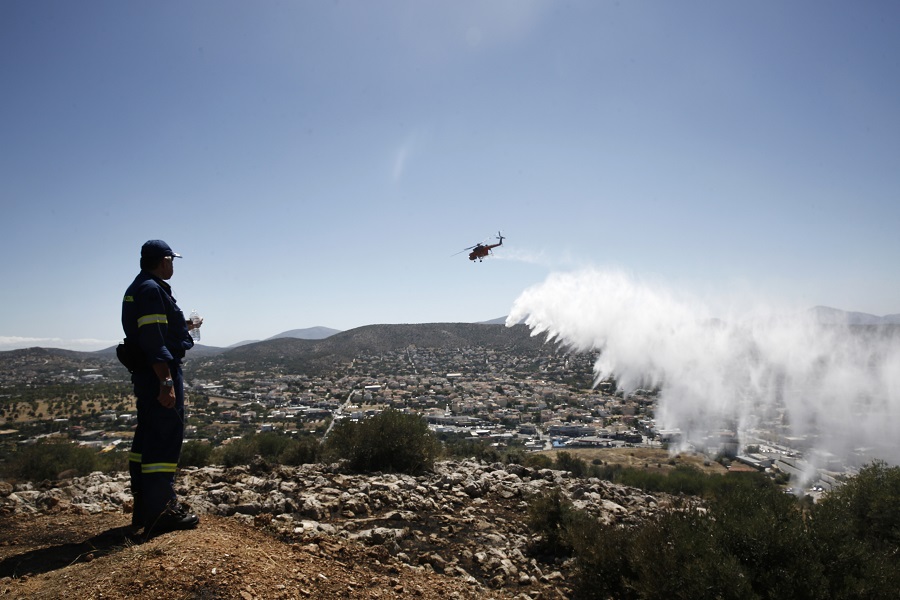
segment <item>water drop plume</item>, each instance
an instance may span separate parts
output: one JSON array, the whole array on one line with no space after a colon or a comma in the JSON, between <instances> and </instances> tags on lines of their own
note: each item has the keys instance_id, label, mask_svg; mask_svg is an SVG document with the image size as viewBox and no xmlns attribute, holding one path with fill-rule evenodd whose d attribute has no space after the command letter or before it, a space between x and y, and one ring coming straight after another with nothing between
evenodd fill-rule
<instances>
[{"instance_id":1,"label":"water drop plume","mask_svg":"<svg viewBox=\"0 0 900 600\"><path fill-rule=\"evenodd\" d=\"M897 463L900 459L900 446L892 441L900 426L900 338L895 327L866 327L820 323L813 312L762 307L715 316L702 300L661 285L642 282L622 272L588 270L552 274L543 282L524 291L513 304L506 325L524 322L535 335L542 334L574 351L598 353L592 372L596 383L611 377L625 394L647 387L659 389L656 423L658 429L680 429L688 440L702 440L723 430L734 431L742 444L765 442L784 443L823 458L860 456L859 461L875 458Z\"/></svg>"}]
</instances>

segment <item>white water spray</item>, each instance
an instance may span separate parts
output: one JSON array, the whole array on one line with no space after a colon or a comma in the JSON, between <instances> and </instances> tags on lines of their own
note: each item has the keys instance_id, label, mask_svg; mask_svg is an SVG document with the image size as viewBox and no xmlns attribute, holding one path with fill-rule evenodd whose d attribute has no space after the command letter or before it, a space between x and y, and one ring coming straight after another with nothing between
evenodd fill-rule
<instances>
[{"instance_id":1,"label":"white water spray","mask_svg":"<svg viewBox=\"0 0 900 600\"><path fill-rule=\"evenodd\" d=\"M760 438L775 441L791 440L811 457L832 455L845 459L860 453L862 462L876 458L900 463L900 445L894 441L900 425L900 338L890 330L819 324L810 310L787 314L768 309L715 318L702 302L661 287L640 283L621 273L590 271L551 275L546 281L523 292L515 302L506 325L524 322L535 335L544 334L573 350L600 352L594 367L595 382L612 377L626 394L644 386L660 388L656 417L658 429L678 429L694 438L733 428L743 444Z\"/></svg>"}]
</instances>

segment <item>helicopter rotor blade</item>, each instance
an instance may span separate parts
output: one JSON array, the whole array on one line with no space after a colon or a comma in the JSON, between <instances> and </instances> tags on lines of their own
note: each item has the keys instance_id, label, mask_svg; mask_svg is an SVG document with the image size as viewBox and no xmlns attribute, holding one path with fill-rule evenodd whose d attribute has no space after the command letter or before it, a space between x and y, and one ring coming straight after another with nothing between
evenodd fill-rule
<instances>
[{"instance_id":1,"label":"helicopter rotor blade","mask_svg":"<svg viewBox=\"0 0 900 600\"><path fill-rule=\"evenodd\" d=\"M471 247L464 248L464 249L457 252L450 256L455 256L459 254L470 250L476 247L477 246L469 246Z\"/></svg>"}]
</instances>

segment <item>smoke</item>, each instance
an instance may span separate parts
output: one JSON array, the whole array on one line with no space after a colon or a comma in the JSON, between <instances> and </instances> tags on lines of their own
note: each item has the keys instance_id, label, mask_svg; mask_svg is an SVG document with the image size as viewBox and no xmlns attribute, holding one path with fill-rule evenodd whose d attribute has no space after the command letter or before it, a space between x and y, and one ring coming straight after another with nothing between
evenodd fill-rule
<instances>
[{"instance_id":1,"label":"smoke","mask_svg":"<svg viewBox=\"0 0 900 600\"><path fill-rule=\"evenodd\" d=\"M779 443L804 450L808 459L823 463L833 457L845 460L858 455L861 462L876 458L897 463L900 449L893 441L900 424L900 340L893 329L821 324L812 311L783 311L759 309L714 317L703 301L660 286L639 282L621 272L584 271L551 275L545 281L524 291L515 302L507 320L507 326L524 321L534 335L544 334L572 350L598 352L594 368L595 383L611 377L626 394L639 388L658 387L657 429L679 429L688 440L699 440L727 429L737 434L740 444Z\"/></svg>"}]
</instances>

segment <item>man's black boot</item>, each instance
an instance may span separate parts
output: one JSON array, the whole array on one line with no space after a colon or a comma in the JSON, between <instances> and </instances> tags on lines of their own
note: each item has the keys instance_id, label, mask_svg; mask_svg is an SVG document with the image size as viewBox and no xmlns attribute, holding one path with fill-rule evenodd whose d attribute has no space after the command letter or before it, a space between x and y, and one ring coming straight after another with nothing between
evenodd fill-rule
<instances>
[{"instance_id":1,"label":"man's black boot","mask_svg":"<svg viewBox=\"0 0 900 600\"><path fill-rule=\"evenodd\" d=\"M167 509L156 518L147 523L146 532L151 535L177 530L193 529L199 522L199 518L196 514L190 513L182 504L177 504Z\"/></svg>"}]
</instances>

